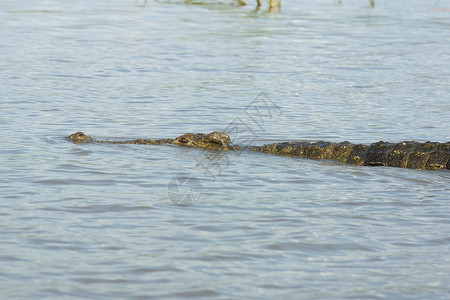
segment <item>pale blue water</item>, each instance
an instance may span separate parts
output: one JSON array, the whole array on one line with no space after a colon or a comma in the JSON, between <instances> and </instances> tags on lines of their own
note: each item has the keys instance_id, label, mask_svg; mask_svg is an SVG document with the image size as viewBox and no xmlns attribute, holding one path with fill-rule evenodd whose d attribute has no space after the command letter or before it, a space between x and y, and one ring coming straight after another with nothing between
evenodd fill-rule
<instances>
[{"instance_id":1,"label":"pale blue water","mask_svg":"<svg viewBox=\"0 0 450 300\"><path fill-rule=\"evenodd\" d=\"M254 6L206 5L133 1L0 1L0 291L1 299L46 299L247 298L283 299L342 298L448 299L450 276L450 173L446 171L419 171L406 169L358 167L326 161L318 161L247 152L219 153L166 145L76 145L66 142L63 137L80 130L97 138L171 138L187 132L206 132L229 129L235 142L259 144L275 140L322 140L370 143L377 141L426 140L445 142L450 140L450 12L431 10L435 8L450 8L450 1L377 1L374 10L363 0L284 1L282 12L253 11ZM184 206L173 205L182 198Z\"/></svg>"}]
</instances>

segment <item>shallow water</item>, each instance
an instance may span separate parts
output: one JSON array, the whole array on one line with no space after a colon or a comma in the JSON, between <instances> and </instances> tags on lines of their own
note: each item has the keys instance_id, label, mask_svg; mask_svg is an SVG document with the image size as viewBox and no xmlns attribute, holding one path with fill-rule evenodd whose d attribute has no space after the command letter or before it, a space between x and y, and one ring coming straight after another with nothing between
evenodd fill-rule
<instances>
[{"instance_id":1,"label":"shallow water","mask_svg":"<svg viewBox=\"0 0 450 300\"><path fill-rule=\"evenodd\" d=\"M449 141L450 13L431 8L450 8L450 1L410 1L408 5L378 0L373 10L366 1L284 1L282 12L254 11L252 6L206 5L133 1L49 1L1 1L0 22L0 210L0 292L5 299L79 298L276 298L423 298L444 299L448 297L450 237L450 172L350 166L330 161L319 161L248 152L219 153L168 145L74 145L63 138L79 129L96 138L171 138L187 132L229 131L237 144L256 144L288 140L322 140L370 143L381 140Z\"/></svg>"}]
</instances>

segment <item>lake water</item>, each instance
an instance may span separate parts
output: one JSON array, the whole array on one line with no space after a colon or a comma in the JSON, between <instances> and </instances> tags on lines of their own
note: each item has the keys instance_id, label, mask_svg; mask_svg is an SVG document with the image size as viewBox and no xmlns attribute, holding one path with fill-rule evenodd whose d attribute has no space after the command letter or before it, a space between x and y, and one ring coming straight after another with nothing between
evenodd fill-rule
<instances>
[{"instance_id":1,"label":"lake water","mask_svg":"<svg viewBox=\"0 0 450 300\"><path fill-rule=\"evenodd\" d=\"M282 12L255 11L253 4L242 8L225 4L186 5L180 2L82 0L72 1L0 1L0 278L0 299L144 299L148 298L291 299L367 298L424 299L447 299L450 292L450 171L423 171L382 167L358 167L334 162L300 159L246 151L221 153L168 145L145 145L71 144L64 137L79 130L96 138L172 138L188 132L228 131L237 144L261 144L277 141L302 140L350 141L356 143L409 140L446 142L450 140L450 12L450 1L377 1L373 10L365 0L284 1Z\"/></svg>"}]
</instances>

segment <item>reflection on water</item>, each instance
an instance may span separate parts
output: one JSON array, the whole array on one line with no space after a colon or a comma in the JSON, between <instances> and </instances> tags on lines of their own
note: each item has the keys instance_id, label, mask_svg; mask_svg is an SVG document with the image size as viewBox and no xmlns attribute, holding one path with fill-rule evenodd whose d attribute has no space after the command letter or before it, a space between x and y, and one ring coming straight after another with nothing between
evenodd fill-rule
<instances>
[{"instance_id":1,"label":"reflection on water","mask_svg":"<svg viewBox=\"0 0 450 300\"><path fill-rule=\"evenodd\" d=\"M402 169L357 167L329 161L317 161L249 152L219 152L166 145L69 144L63 137L80 130L99 139L172 138L187 132L229 131L237 144L259 144L292 140L371 142L413 140L448 142L450 101L448 96L450 35L448 13L430 9L450 7L446 1L401 3L379 1L372 10L366 1L284 1L282 13L228 5L185 5L179 2L129 1L124 3L48 1L3 2L0 17L0 117L0 275L0 289L4 298L202 298L423 298L444 299L448 296L450 231L448 171L419 171Z\"/></svg>"}]
</instances>

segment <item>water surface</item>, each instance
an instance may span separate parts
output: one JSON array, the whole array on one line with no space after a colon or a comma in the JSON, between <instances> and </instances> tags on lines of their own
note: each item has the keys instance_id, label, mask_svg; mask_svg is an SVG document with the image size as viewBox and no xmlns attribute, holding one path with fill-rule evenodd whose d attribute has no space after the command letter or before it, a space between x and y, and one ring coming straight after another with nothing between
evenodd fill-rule
<instances>
[{"instance_id":1,"label":"water surface","mask_svg":"<svg viewBox=\"0 0 450 300\"><path fill-rule=\"evenodd\" d=\"M96 138L171 138L184 133L228 130L237 144L292 140L323 140L362 143L409 140L449 142L450 22L449 13L431 8L450 8L449 1L411 1L406 4L378 0L373 10L366 1L285 1L279 13L220 4L186 5L179 2L105 1L46 1L1 1L0 24L0 260L0 290L7 299L78 298L138 299L147 298L351 298L448 298L450 259L449 172L351 166L329 161L317 161L249 152L219 153L166 145L74 145L63 138L80 129ZM176 192L196 202L178 206L173 202Z\"/></svg>"}]
</instances>

